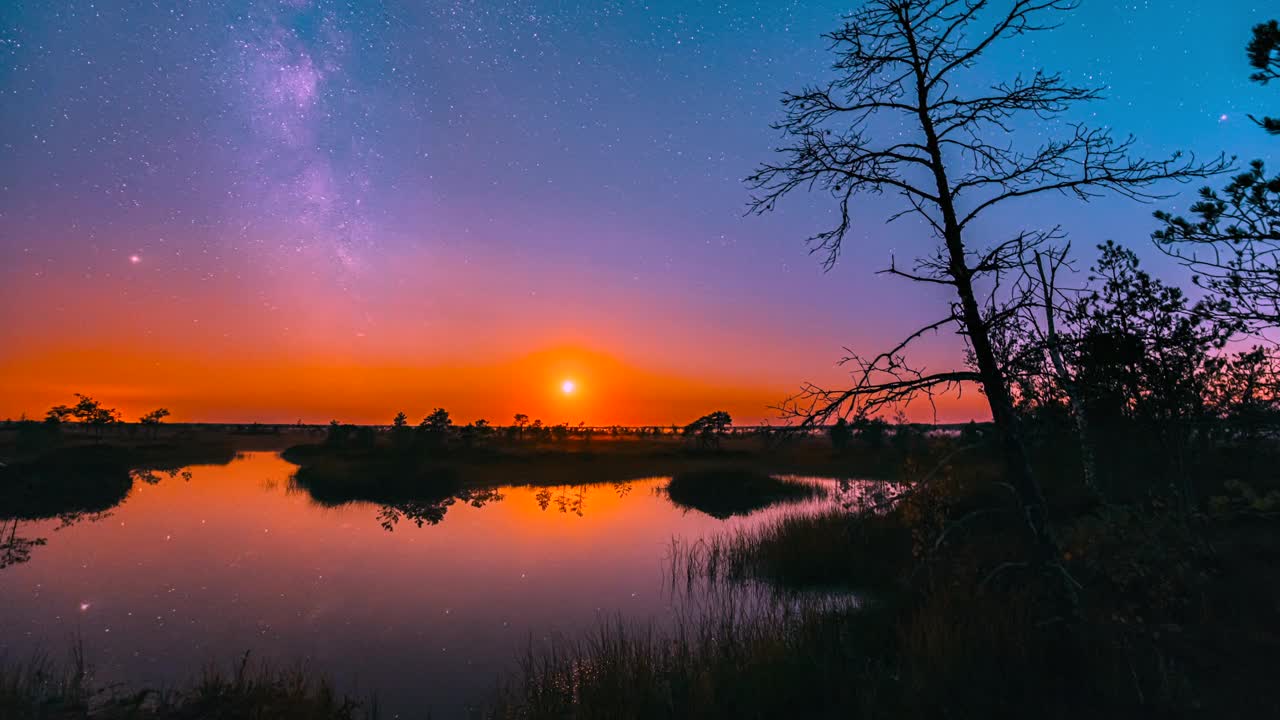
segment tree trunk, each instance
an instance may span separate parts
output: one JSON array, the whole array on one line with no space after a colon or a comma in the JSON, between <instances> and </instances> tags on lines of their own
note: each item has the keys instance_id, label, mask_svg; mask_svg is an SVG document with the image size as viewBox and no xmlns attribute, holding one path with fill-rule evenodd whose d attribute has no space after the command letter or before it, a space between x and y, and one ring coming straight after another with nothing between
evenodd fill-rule
<instances>
[{"instance_id":1,"label":"tree trunk","mask_svg":"<svg viewBox=\"0 0 1280 720\"><path fill-rule=\"evenodd\" d=\"M1072 378L1064 360L1056 327L1056 311L1053 303L1055 291L1056 268L1052 273L1046 273L1041 255L1037 250L1036 263L1044 306L1047 336L1046 341L1048 354L1058 380L1069 400L1080 447L1084 483L1091 493L1098 494L1096 460L1086 409L1078 387Z\"/></svg>"},{"instance_id":2,"label":"tree trunk","mask_svg":"<svg viewBox=\"0 0 1280 720\"><path fill-rule=\"evenodd\" d=\"M967 262L962 228L957 214L940 141L931 115L925 62L920 56L911 19L904 9L899 9L899 20L910 48L916 88L917 115L923 132L936 189L936 205L942 215L941 232L948 252L948 273L957 292L961 308L961 321L978 367L978 372L1000 439L1008 481L1013 486L1033 544L1032 567L1047 574L1058 561L1060 552L1048 526L1045 500L1041 488L1032 471L1002 367L996 359L988 330L974 293L971 270ZM1078 604L1073 590L1063 581L1062 592L1056 593L1062 617L1073 619L1077 616Z\"/></svg>"}]
</instances>

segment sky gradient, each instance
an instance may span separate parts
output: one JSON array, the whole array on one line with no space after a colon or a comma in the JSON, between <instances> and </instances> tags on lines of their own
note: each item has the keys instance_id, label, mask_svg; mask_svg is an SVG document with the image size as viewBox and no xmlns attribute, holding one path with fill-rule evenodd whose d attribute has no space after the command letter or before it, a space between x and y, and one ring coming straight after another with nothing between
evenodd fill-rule
<instances>
[{"instance_id":1,"label":"sky gradient","mask_svg":"<svg viewBox=\"0 0 1280 720\"><path fill-rule=\"evenodd\" d=\"M825 197L794 197L770 217L746 217L743 177L775 147L780 93L830 77L822 32L836 28L849 2L376 2L352 1L50 3L19 0L0 6L0 417L35 416L83 391L134 416L163 405L180 421L385 422L401 408L415 419L442 405L464 422L481 416L505 424L516 411L556 423L682 423L718 407L746 422L759 421L803 380L839 383L841 349L880 350L945 307L946 294L875 274L890 258L912 256L932 242L911 226L883 223L900 205L891 195L864 202L841 263L825 274L801 241L831 221ZM1277 91L1250 83L1243 50L1251 26L1279 13L1271 2L1176 0L1120 3L1085 0L1058 30L996 47L974 77L993 81L1047 67L1078 83L1107 85L1107 98L1067 117L1137 135L1137 150L1156 156L1179 150L1269 159L1275 147L1245 116L1276 109ZM1086 205L1050 197L1003 210L981 232L1062 224L1086 267L1092 246L1109 238L1129 245L1171 279L1186 276L1150 248L1151 207L1109 198ZM913 357L940 371L961 361L957 337L928 338ZM981 396L974 391L938 406L943 421L987 417ZM1013 140L1035 145L1054 132L1051 124L1016 123ZM1184 210L1190 199L1184 194L1158 206ZM578 383L572 396L558 391L566 377Z\"/></svg>"}]
</instances>

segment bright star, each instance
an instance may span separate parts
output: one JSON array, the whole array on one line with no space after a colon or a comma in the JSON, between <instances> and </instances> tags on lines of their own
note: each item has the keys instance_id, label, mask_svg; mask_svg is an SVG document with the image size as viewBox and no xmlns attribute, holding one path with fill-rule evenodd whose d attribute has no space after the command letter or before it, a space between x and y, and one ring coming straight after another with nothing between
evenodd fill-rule
<instances>
[{"instance_id":1,"label":"bright star","mask_svg":"<svg viewBox=\"0 0 1280 720\"><path fill-rule=\"evenodd\" d=\"M134 254L129 256L129 262L132 264L139 264L141 261L140 255Z\"/></svg>"}]
</instances>

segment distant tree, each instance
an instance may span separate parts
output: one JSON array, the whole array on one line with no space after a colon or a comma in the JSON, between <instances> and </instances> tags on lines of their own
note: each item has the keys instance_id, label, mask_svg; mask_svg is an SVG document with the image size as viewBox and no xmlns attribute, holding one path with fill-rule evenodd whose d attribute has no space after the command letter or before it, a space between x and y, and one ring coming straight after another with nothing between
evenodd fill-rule
<instances>
[{"instance_id":1,"label":"distant tree","mask_svg":"<svg viewBox=\"0 0 1280 720\"><path fill-rule=\"evenodd\" d=\"M159 408L140 417L139 421L142 425L147 427L153 437L157 434L158 430L164 419L170 415L170 411L165 408Z\"/></svg>"},{"instance_id":2,"label":"distant tree","mask_svg":"<svg viewBox=\"0 0 1280 720\"><path fill-rule=\"evenodd\" d=\"M683 436L696 440L698 447L719 449L721 440L727 433L732 424L731 416L726 411L716 411L700 417L683 428Z\"/></svg>"},{"instance_id":3,"label":"distant tree","mask_svg":"<svg viewBox=\"0 0 1280 720\"><path fill-rule=\"evenodd\" d=\"M569 426L565 423L561 423L551 428L552 435L557 442L562 442L566 441L569 435Z\"/></svg>"},{"instance_id":4,"label":"distant tree","mask_svg":"<svg viewBox=\"0 0 1280 720\"><path fill-rule=\"evenodd\" d=\"M77 393L78 401L72 409L72 415L80 422L88 425L100 427L120 422L120 413L116 409L104 407L99 401L85 395Z\"/></svg>"},{"instance_id":5,"label":"distant tree","mask_svg":"<svg viewBox=\"0 0 1280 720\"><path fill-rule=\"evenodd\" d=\"M144 425L158 425L162 423L164 418L168 417L171 414L170 411L164 408L159 408L140 417L139 422Z\"/></svg>"},{"instance_id":6,"label":"distant tree","mask_svg":"<svg viewBox=\"0 0 1280 720\"><path fill-rule=\"evenodd\" d=\"M975 446L981 443L983 436L982 430L978 426L976 422L972 420L962 428L959 437L960 443L965 446Z\"/></svg>"},{"instance_id":7,"label":"distant tree","mask_svg":"<svg viewBox=\"0 0 1280 720\"><path fill-rule=\"evenodd\" d=\"M872 448L879 448L884 447L888 433L888 423L879 417L873 418L859 417L851 424L856 438L864 442Z\"/></svg>"},{"instance_id":8,"label":"distant tree","mask_svg":"<svg viewBox=\"0 0 1280 720\"><path fill-rule=\"evenodd\" d=\"M397 413L392 422L391 435L391 442L394 447L402 450L412 444L412 432L408 423L408 416L402 411Z\"/></svg>"},{"instance_id":9,"label":"distant tree","mask_svg":"<svg viewBox=\"0 0 1280 720\"><path fill-rule=\"evenodd\" d=\"M121 414L115 409L105 407L98 401L84 394L76 393L77 403L71 406L58 405L51 408L46 414L46 423L53 425L58 425L73 419L77 423L94 428L96 432L100 437L103 427L120 422Z\"/></svg>"},{"instance_id":10,"label":"distant tree","mask_svg":"<svg viewBox=\"0 0 1280 720\"><path fill-rule=\"evenodd\" d=\"M435 447L442 447L447 444L453 425L449 414L444 408L436 408L419 423L419 433L427 441L428 445Z\"/></svg>"},{"instance_id":11,"label":"distant tree","mask_svg":"<svg viewBox=\"0 0 1280 720\"><path fill-rule=\"evenodd\" d=\"M326 436L324 441L324 445L332 448L340 448L346 446L347 432L347 427L341 423L336 419L332 419L328 425Z\"/></svg>"},{"instance_id":12,"label":"distant tree","mask_svg":"<svg viewBox=\"0 0 1280 720\"><path fill-rule=\"evenodd\" d=\"M932 250L905 268L892 261L884 273L952 290L954 297L943 317L914 331L894 347L873 357L851 356L854 387L834 390L809 384L783 409L811 424L821 424L854 406L860 415L974 382L981 386L1000 437L1008 475L1037 546L1037 565L1057 563L1060 554L1048 527L1043 492L1030 467L1005 368L992 343L992 328L1008 318L983 297L999 285L998 276L1016 270L1027 257L1027 249L1056 240L1054 233L1021 230L983 248L976 239L993 235L989 214L1004 215L1010 203L1043 195L1064 195L1084 200L1109 192L1132 198L1150 198L1154 183L1207 177L1228 167L1224 159L1204 164L1178 155L1159 161L1131 157L1132 139L1116 139L1108 129L1065 124L1063 134L1034 149L1021 149L1009 129L1017 117L1030 117L1042 131L1054 131L1052 121L1076 105L1101 98L1100 88L1073 86L1057 74L1039 70L990 84L967 73L998 43L1056 27L1056 16L1075 7L1073 0L1009 0L1002 2L943 0L868 0L827 38L835 55L833 80L784 96L785 119L776 125L786 139L777 162L763 164L750 178L755 213L767 212L792 191L824 191L836 202L836 225L809 238L814 252L824 253L826 267L833 266L852 224L851 203L861 195L899 194L905 207L889 219L910 215L936 240ZM913 340L952 327L968 344L969 369L927 373L906 363L904 354Z\"/></svg>"},{"instance_id":13,"label":"distant tree","mask_svg":"<svg viewBox=\"0 0 1280 720\"><path fill-rule=\"evenodd\" d=\"M848 447L852 440L853 432L848 422L844 417L840 417L828 430L830 440L835 450L840 451L844 451Z\"/></svg>"},{"instance_id":14,"label":"distant tree","mask_svg":"<svg viewBox=\"0 0 1280 720\"><path fill-rule=\"evenodd\" d=\"M527 414L517 413L514 417L514 426L517 432L516 434L522 439L524 435L524 429L529 423L529 418Z\"/></svg>"},{"instance_id":15,"label":"distant tree","mask_svg":"<svg viewBox=\"0 0 1280 720\"><path fill-rule=\"evenodd\" d=\"M891 443L895 449L904 454L911 454L919 451L925 446L925 433L919 426L906 421L905 417L900 417L894 425L894 430L891 436Z\"/></svg>"},{"instance_id":16,"label":"distant tree","mask_svg":"<svg viewBox=\"0 0 1280 720\"><path fill-rule=\"evenodd\" d=\"M73 414L73 410L70 406L64 405L54 405L46 414L45 419L46 423L57 425L69 421Z\"/></svg>"}]
</instances>

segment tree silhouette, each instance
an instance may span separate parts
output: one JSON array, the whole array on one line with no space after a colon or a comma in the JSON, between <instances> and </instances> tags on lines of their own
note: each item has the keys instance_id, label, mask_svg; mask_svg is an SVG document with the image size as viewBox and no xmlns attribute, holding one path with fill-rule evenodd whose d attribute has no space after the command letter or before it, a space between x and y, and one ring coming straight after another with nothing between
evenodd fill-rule
<instances>
[{"instance_id":1,"label":"tree silhouette","mask_svg":"<svg viewBox=\"0 0 1280 720\"><path fill-rule=\"evenodd\" d=\"M1205 164L1179 154L1160 161L1131 157L1132 138L1116 139L1109 130L1074 124L1036 149L1021 149L1010 140L1011 120L1026 115L1043 124L1077 104L1100 98L1100 89L1069 84L1058 74L1039 70L982 88L963 76L995 44L1054 27L1052 16L1076 7L1072 0L870 0L827 37L835 56L836 80L784 95L785 120L775 125L788 141L778 149L781 160L763 165L747 180L754 191L751 211L764 214L794 190L827 192L837 204L838 224L809 238L811 247L831 268L852 225L851 202L862 195L897 194L906 206L888 220L912 215L936 240L934 251L905 269L892 261L884 273L952 290L956 296L945 316L916 330L891 349L869 358L852 354L844 360L853 366L854 387L834 390L808 384L783 409L806 423L823 423L835 414L872 412L974 381L982 387L1000 436L1008 473L1044 563L1056 562L1057 548L1047 529L1042 491L1030 470L1004 368L991 343L991 328L1009 319L1005 310L980 293L1023 265L1029 250L1057 239L1052 231L1024 231L982 247L971 241L976 226L992 211L1024 199L1051 193L1086 200L1107 193L1148 200L1156 183L1206 177L1227 168L1223 158ZM907 364L903 352L917 338L950 326L967 341L971 369L931 373Z\"/></svg>"},{"instance_id":2,"label":"tree silhouette","mask_svg":"<svg viewBox=\"0 0 1280 720\"><path fill-rule=\"evenodd\" d=\"M62 404L53 406L46 414L45 419L47 423L56 425L69 421L73 414L73 408Z\"/></svg>"},{"instance_id":3,"label":"tree silhouette","mask_svg":"<svg viewBox=\"0 0 1280 720\"><path fill-rule=\"evenodd\" d=\"M1273 20L1253 27L1252 37L1246 49L1250 64L1255 70L1250 79L1263 85L1280 78L1280 22ZM1250 118L1270 134L1280 135L1280 118L1267 117L1257 118L1250 116Z\"/></svg>"},{"instance_id":4,"label":"tree silhouette","mask_svg":"<svg viewBox=\"0 0 1280 720\"><path fill-rule=\"evenodd\" d=\"M153 437L156 435L160 424L162 424L164 418L170 416L170 411L165 408L159 408L140 417L139 422L150 430Z\"/></svg>"},{"instance_id":5,"label":"tree silhouette","mask_svg":"<svg viewBox=\"0 0 1280 720\"><path fill-rule=\"evenodd\" d=\"M1280 326L1280 174L1268 177L1263 160L1253 160L1248 171L1235 177L1220 193L1208 187L1201 189L1199 200L1190 207L1191 220L1162 211L1154 213L1164 226L1152 235L1158 246L1196 272L1195 283L1228 302L1227 315L1256 328ZM1280 78L1280 23L1274 20L1254 27L1252 39L1247 48L1250 65L1257 71L1249 78L1263 85ZM1280 135L1280 119L1268 117L1254 119L1267 132Z\"/></svg>"},{"instance_id":6,"label":"tree silhouette","mask_svg":"<svg viewBox=\"0 0 1280 720\"><path fill-rule=\"evenodd\" d=\"M831 441L833 448L838 451L844 451L849 445L852 440L853 432L848 420L841 416L828 430L829 437Z\"/></svg>"},{"instance_id":7,"label":"tree silhouette","mask_svg":"<svg viewBox=\"0 0 1280 720\"><path fill-rule=\"evenodd\" d=\"M429 447L436 448L442 448L447 444L453 428L453 422L448 412L442 408L437 408L425 417L418 427L418 433L426 442Z\"/></svg>"},{"instance_id":8,"label":"tree silhouette","mask_svg":"<svg viewBox=\"0 0 1280 720\"><path fill-rule=\"evenodd\" d=\"M144 425L158 425L162 423L164 418L171 414L169 410L165 408L159 408L140 417L139 422Z\"/></svg>"},{"instance_id":9,"label":"tree silhouette","mask_svg":"<svg viewBox=\"0 0 1280 720\"><path fill-rule=\"evenodd\" d=\"M391 440L392 444L395 448L403 450L410 445L412 437L412 432L408 425L408 416L402 411L397 413L392 422L391 435Z\"/></svg>"},{"instance_id":10,"label":"tree silhouette","mask_svg":"<svg viewBox=\"0 0 1280 720\"><path fill-rule=\"evenodd\" d=\"M732 425L731 415L724 411L715 411L699 418L683 428L683 436L695 439L699 448L710 448L719 449L721 439Z\"/></svg>"}]
</instances>

